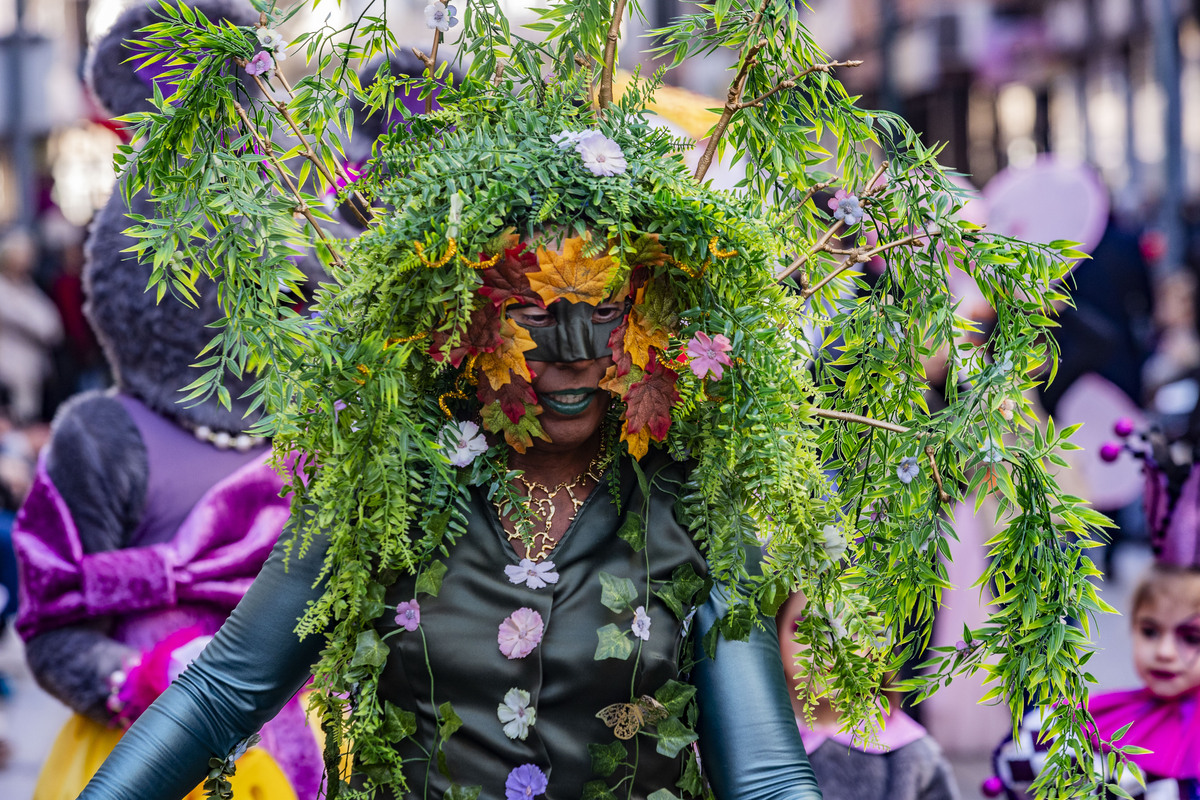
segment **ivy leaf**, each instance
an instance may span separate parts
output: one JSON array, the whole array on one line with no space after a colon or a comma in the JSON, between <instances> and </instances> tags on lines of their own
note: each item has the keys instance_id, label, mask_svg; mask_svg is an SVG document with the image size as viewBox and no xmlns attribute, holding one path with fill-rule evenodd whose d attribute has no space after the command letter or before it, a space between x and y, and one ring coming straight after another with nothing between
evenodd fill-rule
<instances>
[{"instance_id":1,"label":"ivy leaf","mask_svg":"<svg viewBox=\"0 0 1200 800\"><path fill-rule=\"evenodd\" d=\"M440 720L438 732L442 740L447 739L463 726L463 721L453 709L451 703L445 702L438 707L438 719Z\"/></svg>"},{"instance_id":2,"label":"ivy leaf","mask_svg":"<svg viewBox=\"0 0 1200 800\"><path fill-rule=\"evenodd\" d=\"M629 433L636 434L644 428L655 441L664 441L671 424L671 409L680 398L675 388L678 376L674 371L662 367L652 354L649 367L644 378L631 386L625 397L626 407L625 416Z\"/></svg>"},{"instance_id":3,"label":"ivy leaf","mask_svg":"<svg viewBox=\"0 0 1200 800\"><path fill-rule=\"evenodd\" d=\"M604 606L615 612L622 612L629 608L637 596L635 585L630 579L618 577L606 572L602 571L599 574L602 590L601 602Z\"/></svg>"},{"instance_id":4,"label":"ivy leaf","mask_svg":"<svg viewBox=\"0 0 1200 800\"><path fill-rule=\"evenodd\" d=\"M676 718L670 718L658 724L656 737L657 739L656 752L673 759L682 749L698 739L698 735Z\"/></svg>"},{"instance_id":5,"label":"ivy leaf","mask_svg":"<svg viewBox=\"0 0 1200 800\"><path fill-rule=\"evenodd\" d=\"M659 590L655 592L656 596L663 600L679 619L683 619L697 594L705 586L705 579L697 575L691 564L682 564L673 571L671 579Z\"/></svg>"},{"instance_id":6,"label":"ivy leaf","mask_svg":"<svg viewBox=\"0 0 1200 800\"><path fill-rule=\"evenodd\" d=\"M355 650L350 666L364 666L381 667L386 662L389 650L373 627L358 633Z\"/></svg>"},{"instance_id":7,"label":"ivy leaf","mask_svg":"<svg viewBox=\"0 0 1200 800\"><path fill-rule=\"evenodd\" d=\"M678 716L682 714L687 704L696 693L696 687L691 685L674 680L668 680L654 695L656 700L663 705L671 716Z\"/></svg>"},{"instance_id":8,"label":"ivy leaf","mask_svg":"<svg viewBox=\"0 0 1200 800\"><path fill-rule=\"evenodd\" d=\"M606 745L588 744L587 746L591 762L591 768L593 773L605 778L611 776L616 769L628 759L628 752L624 743L620 741L614 741Z\"/></svg>"},{"instance_id":9,"label":"ivy leaf","mask_svg":"<svg viewBox=\"0 0 1200 800\"><path fill-rule=\"evenodd\" d=\"M415 593L419 594L423 592L433 597L437 597L439 593L447 567L441 560L435 560L422 570L415 583Z\"/></svg>"},{"instance_id":10,"label":"ivy leaf","mask_svg":"<svg viewBox=\"0 0 1200 800\"><path fill-rule=\"evenodd\" d=\"M381 584L371 583L367 589L367 593L362 602L362 612L365 619L372 620L376 619L383 614L385 607L385 587Z\"/></svg>"},{"instance_id":11,"label":"ivy leaf","mask_svg":"<svg viewBox=\"0 0 1200 800\"><path fill-rule=\"evenodd\" d=\"M686 757L684 771L676 786L686 794L692 796L700 796L704 787L695 752L690 750Z\"/></svg>"},{"instance_id":12,"label":"ivy leaf","mask_svg":"<svg viewBox=\"0 0 1200 800\"><path fill-rule=\"evenodd\" d=\"M616 800L616 797L609 788L603 781L595 780L585 784L583 788L581 800Z\"/></svg>"},{"instance_id":13,"label":"ivy leaf","mask_svg":"<svg viewBox=\"0 0 1200 800\"><path fill-rule=\"evenodd\" d=\"M638 514L630 512L617 532L618 537L627 542L635 552L640 552L645 546L646 541L645 534L645 520Z\"/></svg>"},{"instance_id":14,"label":"ivy leaf","mask_svg":"<svg viewBox=\"0 0 1200 800\"><path fill-rule=\"evenodd\" d=\"M526 245L522 244L514 248L505 248L501 257L497 264L481 273L483 284L478 291L492 302L495 307L502 307L510 298L521 304L533 304L544 308L545 303L531 288L527 274L538 269L538 260L535 252L523 252Z\"/></svg>"},{"instance_id":15,"label":"ivy leaf","mask_svg":"<svg viewBox=\"0 0 1200 800\"><path fill-rule=\"evenodd\" d=\"M416 713L402 709L387 701L384 701L384 720L381 728L381 732L385 740L391 742L397 742L414 734L417 729Z\"/></svg>"},{"instance_id":16,"label":"ivy leaf","mask_svg":"<svg viewBox=\"0 0 1200 800\"><path fill-rule=\"evenodd\" d=\"M680 800L677 796L666 788L657 790L648 796L646 800Z\"/></svg>"},{"instance_id":17,"label":"ivy leaf","mask_svg":"<svg viewBox=\"0 0 1200 800\"><path fill-rule=\"evenodd\" d=\"M606 299L608 282L617 265L608 254L595 259L583 256L584 238L575 237L564 240L561 254L538 247L537 258L541 271L528 274L529 285L547 304L559 298L567 302L597 305Z\"/></svg>"},{"instance_id":18,"label":"ivy leaf","mask_svg":"<svg viewBox=\"0 0 1200 800\"><path fill-rule=\"evenodd\" d=\"M479 365L493 389L498 389L512 380L515 375L529 382L532 378L524 353L537 347L527 330L507 317L500 325L500 344L491 352L483 352L479 360Z\"/></svg>"},{"instance_id":19,"label":"ivy leaf","mask_svg":"<svg viewBox=\"0 0 1200 800\"><path fill-rule=\"evenodd\" d=\"M626 633L611 623L597 629L598 643L594 656L594 660L614 659L627 660L634 650L634 644L627 638Z\"/></svg>"},{"instance_id":20,"label":"ivy leaf","mask_svg":"<svg viewBox=\"0 0 1200 800\"><path fill-rule=\"evenodd\" d=\"M443 796L443 800L476 800L480 797L482 786L477 786L463 787L457 784L451 784Z\"/></svg>"},{"instance_id":21,"label":"ivy leaf","mask_svg":"<svg viewBox=\"0 0 1200 800\"><path fill-rule=\"evenodd\" d=\"M430 355L436 361L440 362L448 358L453 366L458 367L467 356L493 351L502 344L498 310L490 304L485 303L472 312L466 329L462 331L457 343L447 351L452 332L448 331L434 331L431 335Z\"/></svg>"}]
</instances>

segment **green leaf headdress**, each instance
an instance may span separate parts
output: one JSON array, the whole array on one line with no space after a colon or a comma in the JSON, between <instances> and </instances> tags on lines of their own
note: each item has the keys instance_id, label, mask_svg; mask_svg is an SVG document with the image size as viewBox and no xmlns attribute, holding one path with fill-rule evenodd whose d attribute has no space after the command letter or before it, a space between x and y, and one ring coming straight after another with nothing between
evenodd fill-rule
<instances>
[{"instance_id":1,"label":"green leaf headdress","mask_svg":"<svg viewBox=\"0 0 1200 800\"><path fill-rule=\"evenodd\" d=\"M221 370L260 368L257 401L280 452L305 452L292 484L301 549L318 530L329 537L326 592L300 623L300 634L333 630L316 676L332 756L345 744L370 782L400 789L405 777L387 742L409 729L409 712L385 705L374 692L382 661L373 623L383 612L383 587L405 572L436 593L440 560L462 530L466 487L484 485L505 502L507 445L521 449L543 434L525 357L531 342L507 310L566 297L628 301L629 312L611 337L615 363L603 386L619 398L610 433L635 459L657 445L693 465L676 510L733 598L719 635L741 637L799 588L810 603L799 626L811 696L829 695L851 724L876 718L881 676L924 651L925 676L906 687L924 697L957 673L983 673L1019 720L1027 701L1058 703L1045 729L1057 737L1041 780L1048 796L1078 796L1096 780L1066 766L1089 750L1083 731L1089 642L1073 623L1106 609L1087 578L1097 573L1084 554L1105 519L1059 489L1050 472L1070 432L1041 426L1024 396L1038 381L1052 377L1057 353L1049 331L1074 252L1070 243L1031 245L990 234L954 215L967 198L902 119L857 108L833 75L836 69L803 29L804 8L788 0L717 2L655 33L672 66L725 49L732 55L731 84L696 171L689 174L681 153L692 146L651 125L641 112L660 89L664 71L613 92L616 52L627 5L551 0L531 28L547 38L522 39L494 2L464 4L458 45L466 78L450 86L435 29L422 78L391 75L386 65L366 84L354 69L398 48L382 3L344 30L322 29L294 39L316 69L292 85L275 58L284 47L273 32L290 14L265 6L258 31L217 25L169 3L151 34L165 64L189 68L158 114L136 116L138 143L118 154L127 192L150 186L162 212L133 228L156 284L184 294L201 270L222 281L226 319L207 355L213 368L192 393L216 391ZM956 501L963 514L990 495L1001 523L979 582L996 590L992 614L957 647L925 652L943 587ZM395 121L356 183L341 163L351 97ZM298 315L281 302L299 281L288 257L300 246L324 253L334 282L314 295L315 316ZM478 420L506 441L463 468L447 459L449 419ZM960 317L948 283L952 269L969 274L997 313L984 345L976 322ZM375 217L361 238L336 242L321 197L329 189ZM746 165L738 192L715 191L702 178L723 149ZM222 75L248 67L271 100L239 105ZM937 412L930 411L928 367L942 361L949 376ZM763 544L762 574L747 575L742 553ZM418 90L432 113L411 115L398 98Z\"/></svg>"}]
</instances>

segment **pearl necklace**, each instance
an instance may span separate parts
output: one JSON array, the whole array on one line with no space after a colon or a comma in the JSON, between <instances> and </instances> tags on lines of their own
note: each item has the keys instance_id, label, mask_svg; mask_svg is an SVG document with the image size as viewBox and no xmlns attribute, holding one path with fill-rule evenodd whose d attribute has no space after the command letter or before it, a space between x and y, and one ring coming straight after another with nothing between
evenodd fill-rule
<instances>
[{"instance_id":1,"label":"pearl necklace","mask_svg":"<svg viewBox=\"0 0 1200 800\"><path fill-rule=\"evenodd\" d=\"M227 431L213 429L203 424L192 429L193 435L199 440L211 444L219 450L227 450L231 449L241 452L247 452L266 443L267 439L261 436L253 436L245 433L233 434Z\"/></svg>"}]
</instances>

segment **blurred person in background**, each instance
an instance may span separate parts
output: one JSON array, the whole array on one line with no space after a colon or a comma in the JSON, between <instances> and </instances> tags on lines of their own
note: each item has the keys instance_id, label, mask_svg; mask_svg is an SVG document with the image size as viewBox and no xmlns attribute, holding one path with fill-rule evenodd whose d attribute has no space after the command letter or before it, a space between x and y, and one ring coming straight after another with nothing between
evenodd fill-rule
<instances>
[{"instance_id":1,"label":"blurred person in background","mask_svg":"<svg viewBox=\"0 0 1200 800\"><path fill-rule=\"evenodd\" d=\"M59 312L51 301L31 279L36 257L36 243L28 231L17 227L0 238L0 383L6 387L10 396L10 414L17 424L38 421L41 417L44 385L50 373L52 348L63 338L63 328Z\"/></svg>"}]
</instances>

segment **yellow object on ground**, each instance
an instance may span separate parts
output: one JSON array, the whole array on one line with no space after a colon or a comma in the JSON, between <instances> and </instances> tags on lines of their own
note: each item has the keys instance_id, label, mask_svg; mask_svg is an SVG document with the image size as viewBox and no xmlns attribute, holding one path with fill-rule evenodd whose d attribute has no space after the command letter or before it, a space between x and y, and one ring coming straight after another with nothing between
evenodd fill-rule
<instances>
[{"instance_id":1,"label":"yellow object on ground","mask_svg":"<svg viewBox=\"0 0 1200 800\"><path fill-rule=\"evenodd\" d=\"M698 140L705 138L719 118L723 103L712 98L678 87L663 85L656 91L653 102L649 104L648 109L684 129L689 135ZM631 73L619 70L614 76L613 85L614 95L619 97L623 94L631 79Z\"/></svg>"},{"instance_id":2,"label":"yellow object on ground","mask_svg":"<svg viewBox=\"0 0 1200 800\"><path fill-rule=\"evenodd\" d=\"M77 713L69 719L60 732L44 764L32 800L74 800L122 737L124 731L106 727ZM260 748L253 748L245 753L236 765L236 771L230 782L237 800L297 800L295 793L283 772L266 751ZM184 800L204 800L204 790L198 785Z\"/></svg>"}]
</instances>

